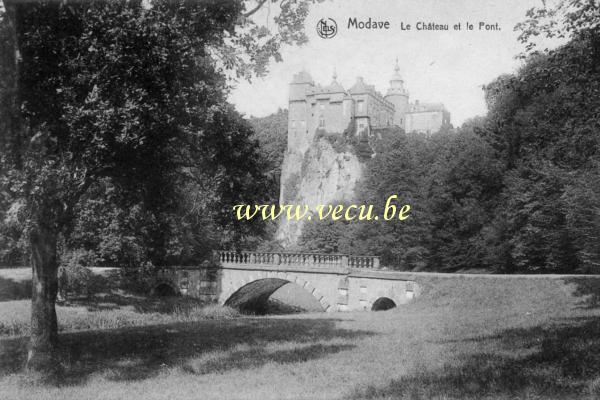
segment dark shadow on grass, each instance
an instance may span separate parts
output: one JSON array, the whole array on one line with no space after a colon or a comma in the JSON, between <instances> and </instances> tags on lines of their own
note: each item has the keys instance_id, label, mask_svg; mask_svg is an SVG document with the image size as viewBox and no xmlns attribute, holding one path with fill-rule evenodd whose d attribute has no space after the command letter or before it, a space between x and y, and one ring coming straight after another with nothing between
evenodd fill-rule
<instances>
[{"instance_id":1,"label":"dark shadow on grass","mask_svg":"<svg viewBox=\"0 0 600 400\"><path fill-rule=\"evenodd\" d=\"M189 297L182 297L178 296L168 297L127 295L114 292L102 292L89 297L81 296L80 297L70 296L63 306L69 306L84 307L89 311L107 311L130 307L138 313L159 313L170 314L176 309L182 310L203 304L200 300Z\"/></svg>"},{"instance_id":2,"label":"dark shadow on grass","mask_svg":"<svg viewBox=\"0 0 600 400\"><path fill-rule=\"evenodd\" d=\"M600 275L597 277L577 277L565 279L564 282L568 284L572 284L576 285L574 295L581 298L580 307L588 309L591 309L600 307Z\"/></svg>"},{"instance_id":3,"label":"dark shadow on grass","mask_svg":"<svg viewBox=\"0 0 600 400\"><path fill-rule=\"evenodd\" d=\"M17 281L10 279L0 277L0 301L6 301L27 299L31 298L32 289L32 285L31 280Z\"/></svg>"},{"instance_id":4,"label":"dark shadow on grass","mask_svg":"<svg viewBox=\"0 0 600 400\"><path fill-rule=\"evenodd\" d=\"M423 399L438 398L461 399L500 398L584 399L589 397L589 382L600 376L600 317L589 317L562 321L556 325L523 329L509 329L496 336L490 336L485 340L477 339L486 350L476 353L468 354L448 362L441 368L436 370L416 369L413 374L395 379L383 387L371 386L366 389L358 389L348 397L355 399L376 399L380 398L407 399Z\"/></svg>"},{"instance_id":5,"label":"dark shadow on grass","mask_svg":"<svg viewBox=\"0 0 600 400\"><path fill-rule=\"evenodd\" d=\"M325 356L354 348L356 345L346 344L313 344L311 345L301 345L288 350L267 351L264 347L260 346L248 350L228 352L225 357L218 358L205 361L198 360L183 365L183 369L189 373L196 374L222 373L234 369L244 369L257 368L270 362L281 364L286 364L302 362L320 358Z\"/></svg>"},{"instance_id":6,"label":"dark shadow on grass","mask_svg":"<svg viewBox=\"0 0 600 400\"><path fill-rule=\"evenodd\" d=\"M182 311L192 309L195 307L206 305L207 303L193 297L175 296L138 296L122 294L117 292L104 292L89 296L81 296L77 297L72 295L60 305L65 306L85 307L89 311L108 311L130 307L138 313L151 313L172 314L175 310ZM270 298L265 300L259 312L253 313L248 311L244 314L253 315L286 315L307 312L305 308L288 304L279 300Z\"/></svg>"},{"instance_id":7,"label":"dark shadow on grass","mask_svg":"<svg viewBox=\"0 0 600 400\"><path fill-rule=\"evenodd\" d=\"M70 333L61 335L61 357L65 370L64 384L82 384L93 373L106 373L107 379L124 380L140 380L156 376L166 366L182 366L212 350L231 351L231 347L242 344L250 347L248 352L233 352L226 354L224 361L212 365L216 368L246 368L272 361L286 363L300 362L321 357L346 349L345 345L328 346L317 342L335 339L354 339L374 334L366 331L354 331L336 328L337 320L301 318L293 319L242 318L238 319L149 326L123 329ZM17 372L22 368L25 358L27 338L0 340L0 375ZM291 343L298 348L278 352L266 352L263 347L270 342ZM208 371L204 366L197 371Z\"/></svg>"}]
</instances>

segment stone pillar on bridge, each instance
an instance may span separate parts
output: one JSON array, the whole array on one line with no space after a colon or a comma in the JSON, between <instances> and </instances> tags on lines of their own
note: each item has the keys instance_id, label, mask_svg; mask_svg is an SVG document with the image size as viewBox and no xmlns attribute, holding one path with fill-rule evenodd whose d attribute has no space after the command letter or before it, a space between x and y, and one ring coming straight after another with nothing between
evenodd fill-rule
<instances>
[{"instance_id":1,"label":"stone pillar on bridge","mask_svg":"<svg viewBox=\"0 0 600 400\"><path fill-rule=\"evenodd\" d=\"M348 255L342 255L341 258L341 267L344 268L348 268L349 263L349 259Z\"/></svg>"},{"instance_id":2,"label":"stone pillar on bridge","mask_svg":"<svg viewBox=\"0 0 600 400\"><path fill-rule=\"evenodd\" d=\"M337 292L336 311L344 311L348 310L349 298L349 286L348 277L343 277L345 278L341 278L338 284Z\"/></svg>"}]
</instances>

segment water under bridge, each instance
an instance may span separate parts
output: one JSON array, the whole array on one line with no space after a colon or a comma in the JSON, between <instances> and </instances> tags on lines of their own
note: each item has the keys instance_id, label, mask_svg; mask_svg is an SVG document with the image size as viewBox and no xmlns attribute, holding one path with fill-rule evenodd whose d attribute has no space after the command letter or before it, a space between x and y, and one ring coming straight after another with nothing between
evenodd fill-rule
<instances>
[{"instance_id":1,"label":"water under bridge","mask_svg":"<svg viewBox=\"0 0 600 400\"><path fill-rule=\"evenodd\" d=\"M181 266L161 269L154 287L157 292L168 290L184 296L190 296L209 302L215 302L244 310L251 310L264 305L273 293L288 283L296 284L313 296L324 311L376 310L390 308L397 305L407 303L420 294L420 289L414 281L407 280L405 274L385 269L380 266L379 258L375 256L354 256L342 254L330 254L275 252L215 251L213 262L206 262L198 266Z\"/></svg>"}]
</instances>

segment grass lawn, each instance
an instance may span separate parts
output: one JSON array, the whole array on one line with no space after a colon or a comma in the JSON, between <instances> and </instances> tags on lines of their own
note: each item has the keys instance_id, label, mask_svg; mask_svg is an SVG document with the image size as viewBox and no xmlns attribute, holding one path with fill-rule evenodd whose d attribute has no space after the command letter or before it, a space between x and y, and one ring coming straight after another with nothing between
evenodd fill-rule
<instances>
[{"instance_id":1,"label":"grass lawn","mask_svg":"<svg viewBox=\"0 0 600 400\"><path fill-rule=\"evenodd\" d=\"M177 310L139 307L145 302L119 303L111 298L99 309L82 302L59 307L59 323L66 327L61 334L64 380L60 386L33 385L19 372L24 360L27 338L22 336L0 337L0 399L380 399L600 399L600 278L452 277L420 275L415 278L424 286L423 295L414 303L383 312L314 313L272 317L248 317L207 319L202 314L177 317ZM100 312L117 315L123 313L137 322L110 329L99 329L93 324L85 331L71 321L88 318ZM0 301L0 321L6 322L7 315L26 314L26 300ZM0 292L19 280L6 278L0 281Z\"/></svg>"}]
</instances>

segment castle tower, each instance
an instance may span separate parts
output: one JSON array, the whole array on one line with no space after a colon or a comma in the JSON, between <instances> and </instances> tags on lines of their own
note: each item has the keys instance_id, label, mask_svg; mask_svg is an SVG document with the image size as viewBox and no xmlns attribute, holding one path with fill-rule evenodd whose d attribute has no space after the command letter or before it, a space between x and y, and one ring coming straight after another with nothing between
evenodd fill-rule
<instances>
[{"instance_id":1,"label":"castle tower","mask_svg":"<svg viewBox=\"0 0 600 400\"><path fill-rule=\"evenodd\" d=\"M390 86L385 97L385 99L393 103L395 107L395 111L393 120L393 124L398 126L404 129L406 121L406 114L409 110L409 95L404 86L404 82L399 72L400 70L397 58L394 70L395 72L390 80Z\"/></svg>"},{"instance_id":2,"label":"castle tower","mask_svg":"<svg viewBox=\"0 0 600 400\"><path fill-rule=\"evenodd\" d=\"M323 88L323 92L317 95L318 99L328 98L328 103L326 107L325 116L327 121L326 130L330 132L342 133L349 125L353 116L352 101L343 87L337 80L337 74L334 68L331 84Z\"/></svg>"},{"instance_id":3,"label":"castle tower","mask_svg":"<svg viewBox=\"0 0 600 400\"><path fill-rule=\"evenodd\" d=\"M308 72L303 71L295 75L290 85L289 106L288 129L288 148L303 149L309 145L309 119L310 105L307 98L312 94L314 83L312 78Z\"/></svg>"}]
</instances>

